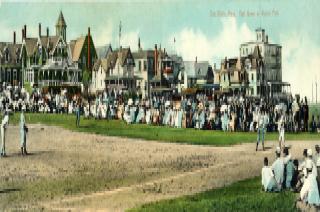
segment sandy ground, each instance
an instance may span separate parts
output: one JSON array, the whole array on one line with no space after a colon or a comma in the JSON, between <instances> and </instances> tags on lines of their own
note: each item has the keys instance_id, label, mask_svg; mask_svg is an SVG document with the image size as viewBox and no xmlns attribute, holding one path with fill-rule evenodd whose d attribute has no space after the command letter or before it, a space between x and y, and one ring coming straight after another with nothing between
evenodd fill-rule
<instances>
[{"instance_id":1,"label":"sandy ground","mask_svg":"<svg viewBox=\"0 0 320 212\"><path fill-rule=\"evenodd\" d=\"M263 159L266 155L272 162L274 158L274 150L277 143L270 141L266 142L266 151L255 151L255 144L245 144L228 147L214 147L154 142L135 139L112 137L73 132L57 127L32 125L29 130L28 141L28 148L31 155L24 157L19 156L19 135L17 127L10 126L8 130L7 145L7 151L8 157L0 159L0 168L6 171L0 172L0 180L16 182L23 180L29 182L35 182L40 179L56 179L78 173L90 175L92 171L97 172L106 172L106 178L111 175L115 178L121 176L122 181L102 191L75 195L67 195L55 197L51 200L46 200L26 205L26 208L38 209L83 211L87 210L122 211L148 202L201 192L209 189L221 187L246 178L260 175ZM291 151L294 158L301 158L303 148L314 148L315 141L295 141L286 143L292 146ZM0 206L1 204L1 195L7 194L0 194Z\"/></svg>"}]
</instances>

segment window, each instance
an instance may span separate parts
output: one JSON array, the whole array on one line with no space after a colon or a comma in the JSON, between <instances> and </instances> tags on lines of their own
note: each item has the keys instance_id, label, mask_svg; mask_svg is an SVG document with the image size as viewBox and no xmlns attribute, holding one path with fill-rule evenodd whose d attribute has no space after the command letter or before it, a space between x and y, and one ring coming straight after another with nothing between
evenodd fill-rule
<instances>
[{"instance_id":1,"label":"window","mask_svg":"<svg viewBox=\"0 0 320 212\"><path fill-rule=\"evenodd\" d=\"M141 71L141 61L139 59L139 71Z\"/></svg>"},{"instance_id":2,"label":"window","mask_svg":"<svg viewBox=\"0 0 320 212\"><path fill-rule=\"evenodd\" d=\"M147 70L147 61L145 59L144 64L144 70Z\"/></svg>"},{"instance_id":3,"label":"window","mask_svg":"<svg viewBox=\"0 0 320 212\"><path fill-rule=\"evenodd\" d=\"M255 80L254 79L253 72L251 75L251 81Z\"/></svg>"}]
</instances>

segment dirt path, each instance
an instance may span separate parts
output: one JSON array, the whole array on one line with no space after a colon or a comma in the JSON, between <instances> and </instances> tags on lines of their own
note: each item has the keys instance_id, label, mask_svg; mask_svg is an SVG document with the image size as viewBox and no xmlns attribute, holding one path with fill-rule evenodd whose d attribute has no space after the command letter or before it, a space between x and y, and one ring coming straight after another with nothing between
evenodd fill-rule
<instances>
[{"instance_id":1,"label":"dirt path","mask_svg":"<svg viewBox=\"0 0 320 212\"><path fill-rule=\"evenodd\" d=\"M173 144L114 137L108 137L90 134L73 132L56 127L34 125L30 128L29 139L29 149L33 154L25 158L18 156L18 136L17 129L13 127L9 129L7 151L10 157L0 160L0 165L7 172L0 172L0 180L16 182L37 182L37 180L46 179L54 180L68 176L72 177L78 174L93 176L103 176L107 183L106 187L97 192L87 192L76 195L62 195L54 196L52 200L35 201L24 206L24 208L59 210L83 211L87 210L120 211L153 201L171 198L188 194L193 194L210 189L224 186L236 181L255 176L260 174L263 158L267 156L273 162L276 142L266 142L267 152L255 151L255 144L245 144L228 147L219 147ZM300 157L303 149L313 147L315 142L296 141L289 143L293 146L291 150L294 157ZM116 178L123 179L115 184L108 184L110 177L110 182ZM0 194L0 206L5 199ZM6 209L11 207L8 202Z\"/></svg>"}]
</instances>

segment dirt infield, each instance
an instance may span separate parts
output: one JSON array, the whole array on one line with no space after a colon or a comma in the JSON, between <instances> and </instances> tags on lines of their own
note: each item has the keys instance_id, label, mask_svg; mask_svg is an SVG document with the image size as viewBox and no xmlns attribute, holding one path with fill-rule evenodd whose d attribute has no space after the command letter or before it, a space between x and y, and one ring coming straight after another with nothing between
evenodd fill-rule
<instances>
[{"instance_id":1,"label":"dirt infield","mask_svg":"<svg viewBox=\"0 0 320 212\"><path fill-rule=\"evenodd\" d=\"M19 208L32 209L75 210L73 211L86 210L121 211L149 202L188 194L192 194L213 188L221 187L242 179L260 175L263 159L266 155L273 162L276 142L266 142L267 151L255 151L255 144L246 144L229 147L215 147L164 143L114 137L109 137L68 131L62 128L37 125L32 125L29 130L28 141L28 148L31 155L25 157L19 156L19 135L17 127L10 126L7 139L7 158L1 158L0 163L1 170L0 175L0 185L7 187L16 183L35 184L43 179L54 183L56 179L66 178L75 179L79 176L88 176L89 182L91 177L94 180L103 178L106 182L103 186L85 191L80 190L77 194L59 193L47 198L33 199L19 202ZM296 141L288 143L292 146L291 150L293 157L301 157L303 148L314 148L315 142ZM0 207L6 209L15 209L18 204L9 202L11 193L0 192ZM23 192L17 189L16 193Z\"/></svg>"}]
</instances>

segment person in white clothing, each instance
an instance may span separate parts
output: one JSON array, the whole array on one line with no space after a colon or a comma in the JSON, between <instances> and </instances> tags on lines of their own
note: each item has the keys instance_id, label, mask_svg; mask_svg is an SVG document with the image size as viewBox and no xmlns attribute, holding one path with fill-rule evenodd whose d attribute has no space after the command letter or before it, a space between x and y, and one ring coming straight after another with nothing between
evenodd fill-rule
<instances>
[{"instance_id":1,"label":"person in white clothing","mask_svg":"<svg viewBox=\"0 0 320 212\"><path fill-rule=\"evenodd\" d=\"M266 156L264 159L264 168L263 166L261 174L262 178L262 184L264 191L277 191L279 189L277 184L275 180L274 174L271 168L271 167L268 166L268 159Z\"/></svg>"},{"instance_id":2,"label":"person in white clothing","mask_svg":"<svg viewBox=\"0 0 320 212\"><path fill-rule=\"evenodd\" d=\"M279 146L282 150L285 146L285 129L284 127L285 123L285 119L283 114L282 114L278 122L279 139Z\"/></svg>"},{"instance_id":3,"label":"person in white clothing","mask_svg":"<svg viewBox=\"0 0 320 212\"><path fill-rule=\"evenodd\" d=\"M312 158L313 156L313 154L312 149L308 149L307 151L307 155L306 164L309 160L312 165L312 173L316 178L318 174L317 173L317 168Z\"/></svg>"},{"instance_id":4,"label":"person in white clothing","mask_svg":"<svg viewBox=\"0 0 320 212\"><path fill-rule=\"evenodd\" d=\"M282 188L284 177L284 166L283 159L279 156L281 155L281 151L280 147L277 147L276 150L276 159L272 165L271 167L273 171L277 185L278 185L278 190L281 190Z\"/></svg>"},{"instance_id":5,"label":"person in white clothing","mask_svg":"<svg viewBox=\"0 0 320 212\"><path fill-rule=\"evenodd\" d=\"M6 156L5 141L5 137L7 125L9 124L9 116L8 111L5 111L5 113L2 121L0 131L1 129L1 156L4 157Z\"/></svg>"},{"instance_id":6,"label":"person in white clothing","mask_svg":"<svg viewBox=\"0 0 320 212\"><path fill-rule=\"evenodd\" d=\"M312 161L308 160L306 163L307 177L300 192L300 200L301 200L305 203L309 204L310 205L320 206L320 199L319 192L317 184L316 178L312 172L313 166Z\"/></svg>"}]
</instances>

